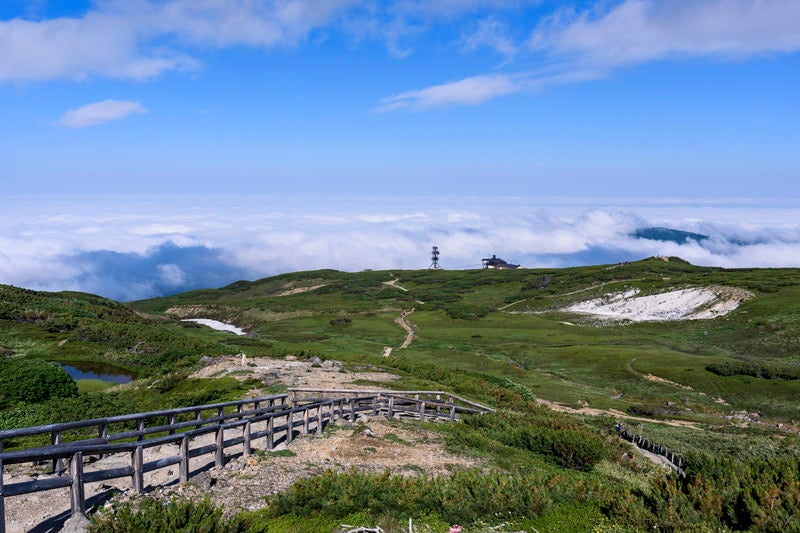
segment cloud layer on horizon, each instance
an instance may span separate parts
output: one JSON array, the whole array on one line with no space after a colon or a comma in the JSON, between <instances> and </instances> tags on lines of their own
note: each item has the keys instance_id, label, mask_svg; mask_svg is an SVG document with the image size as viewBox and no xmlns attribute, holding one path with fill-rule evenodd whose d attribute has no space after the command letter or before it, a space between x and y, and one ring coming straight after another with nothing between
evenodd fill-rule
<instances>
[{"instance_id":1,"label":"cloud layer on horizon","mask_svg":"<svg viewBox=\"0 0 800 533\"><path fill-rule=\"evenodd\" d=\"M750 205L704 206L664 203L628 205L623 202L543 201L520 199L418 199L414 208L401 207L388 199L319 201L279 198L98 198L87 197L36 202L20 198L0 216L0 283L42 290L76 290L95 293L124 301L159 296L205 287L216 288L240 279L256 279L284 272L325 268L352 271L367 269L417 269L429 267L431 245L439 246L442 266L452 269L480 268L482 258L493 254L526 267L554 267L621 262L657 255L678 256L695 264L729 267L757 267L800 266L800 208ZM706 241L667 242L633 238L635 229L655 226L668 227L710 235Z\"/></svg>"}]
</instances>

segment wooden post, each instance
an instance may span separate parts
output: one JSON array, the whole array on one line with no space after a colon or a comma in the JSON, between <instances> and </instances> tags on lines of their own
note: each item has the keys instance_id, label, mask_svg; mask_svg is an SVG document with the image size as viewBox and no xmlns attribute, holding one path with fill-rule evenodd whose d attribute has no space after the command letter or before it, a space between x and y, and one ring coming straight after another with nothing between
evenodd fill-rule
<instances>
[{"instance_id":1,"label":"wooden post","mask_svg":"<svg viewBox=\"0 0 800 533\"><path fill-rule=\"evenodd\" d=\"M0 459L0 533L5 533L5 517L4 494L4 469L2 459ZM2 451L2 441L0 441L0 454Z\"/></svg>"},{"instance_id":2,"label":"wooden post","mask_svg":"<svg viewBox=\"0 0 800 533\"><path fill-rule=\"evenodd\" d=\"M317 408L317 415L316 434L318 435L322 435L323 427L323 419L322 404L320 403Z\"/></svg>"},{"instance_id":3,"label":"wooden post","mask_svg":"<svg viewBox=\"0 0 800 533\"><path fill-rule=\"evenodd\" d=\"M61 475L65 469L64 465L63 458L57 458L53 460L53 473L57 475ZM54 431L51 435L51 443L54 445L58 445L62 444L62 435L60 431Z\"/></svg>"},{"instance_id":4,"label":"wooden post","mask_svg":"<svg viewBox=\"0 0 800 533\"><path fill-rule=\"evenodd\" d=\"M454 403L451 403L450 406L450 415L449 417L451 421L455 421L456 417L456 408Z\"/></svg>"},{"instance_id":5,"label":"wooden post","mask_svg":"<svg viewBox=\"0 0 800 533\"><path fill-rule=\"evenodd\" d=\"M70 494L71 504L71 515L74 517L79 514L85 514L85 498L83 482L83 461L82 452L73 453L70 464L70 472L72 481Z\"/></svg>"},{"instance_id":6,"label":"wooden post","mask_svg":"<svg viewBox=\"0 0 800 533\"><path fill-rule=\"evenodd\" d=\"M137 432L143 432L144 430L144 418L138 418L137 421ZM137 441L140 441L144 439L144 435L140 433L137 438Z\"/></svg>"},{"instance_id":7,"label":"wooden post","mask_svg":"<svg viewBox=\"0 0 800 533\"><path fill-rule=\"evenodd\" d=\"M274 424L274 416L270 416L267 420L267 425L266 444L265 446L266 450L272 450L274 447L274 436L273 432Z\"/></svg>"},{"instance_id":8,"label":"wooden post","mask_svg":"<svg viewBox=\"0 0 800 533\"><path fill-rule=\"evenodd\" d=\"M143 473L143 447L138 445L132 453L132 468L133 466L132 482L133 488L137 494L142 494L144 490Z\"/></svg>"},{"instance_id":9,"label":"wooden post","mask_svg":"<svg viewBox=\"0 0 800 533\"><path fill-rule=\"evenodd\" d=\"M184 482L188 481L189 475L189 459L188 448L189 440L188 436L184 436L181 440L180 445L180 450L179 454L180 458L179 473L179 478L180 482Z\"/></svg>"},{"instance_id":10,"label":"wooden post","mask_svg":"<svg viewBox=\"0 0 800 533\"><path fill-rule=\"evenodd\" d=\"M244 432L243 437L243 455L248 457L251 453L251 424L249 421L245 423L243 431Z\"/></svg>"},{"instance_id":11,"label":"wooden post","mask_svg":"<svg viewBox=\"0 0 800 533\"><path fill-rule=\"evenodd\" d=\"M196 409L195 412L195 419L198 423L194 428L199 429L202 425L203 424L199 423L202 419L202 413L200 409Z\"/></svg>"},{"instance_id":12,"label":"wooden post","mask_svg":"<svg viewBox=\"0 0 800 533\"><path fill-rule=\"evenodd\" d=\"M219 425L216 432L215 445L216 443L215 458L215 465L218 467L224 467L224 431L223 426Z\"/></svg>"},{"instance_id":13,"label":"wooden post","mask_svg":"<svg viewBox=\"0 0 800 533\"><path fill-rule=\"evenodd\" d=\"M394 415L394 396L390 396L389 398L388 413L388 418L392 418Z\"/></svg>"},{"instance_id":14,"label":"wooden post","mask_svg":"<svg viewBox=\"0 0 800 533\"><path fill-rule=\"evenodd\" d=\"M304 411L303 420L303 435L308 435L309 433L309 409L307 406Z\"/></svg>"},{"instance_id":15,"label":"wooden post","mask_svg":"<svg viewBox=\"0 0 800 533\"><path fill-rule=\"evenodd\" d=\"M440 406L441 400L441 396L440 394L436 394L436 402L437 400L436 411L437 417L441 415L441 404Z\"/></svg>"},{"instance_id":16,"label":"wooden post","mask_svg":"<svg viewBox=\"0 0 800 533\"><path fill-rule=\"evenodd\" d=\"M425 414L426 402L422 401L419 408L420 418L421 422L425 420Z\"/></svg>"},{"instance_id":17,"label":"wooden post","mask_svg":"<svg viewBox=\"0 0 800 533\"><path fill-rule=\"evenodd\" d=\"M378 406L377 408L378 402L378 396L380 395L377 395L373 397L372 402L372 415L375 416L378 414Z\"/></svg>"},{"instance_id":18,"label":"wooden post","mask_svg":"<svg viewBox=\"0 0 800 533\"><path fill-rule=\"evenodd\" d=\"M351 399L350 402L351 418L351 422L355 422L356 418L355 401L355 399Z\"/></svg>"},{"instance_id":19,"label":"wooden post","mask_svg":"<svg viewBox=\"0 0 800 533\"><path fill-rule=\"evenodd\" d=\"M286 423L287 427L286 434L286 444L291 443L293 439L293 410L289 410L286 416Z\"/></svg>"},{"instance_id":20,"label":"wooden post","mask_svg":"<svg viewBox=\"0 0 800 533\"><path fill-rule=\"evenodd\" d=\"M173 427L175 423L176 417L175 413L171 413L168 417L168 424L170 425L169 434L170 435L174 435L175 433L175 428Z\"/></svg>"},{"instance_id":21,"label":"wooden post","mask_svg":"<svg viewBox=\"0 0 800 533\"><path fill-rule=\"evenodd\" d=\"M102 422L99 426L98 436L102 439L107 443L108 433L107 424L103 423ZM100 454L98 459L102 459L106 457L106 455L104 454Z\"/></svg>"}]
</instances>

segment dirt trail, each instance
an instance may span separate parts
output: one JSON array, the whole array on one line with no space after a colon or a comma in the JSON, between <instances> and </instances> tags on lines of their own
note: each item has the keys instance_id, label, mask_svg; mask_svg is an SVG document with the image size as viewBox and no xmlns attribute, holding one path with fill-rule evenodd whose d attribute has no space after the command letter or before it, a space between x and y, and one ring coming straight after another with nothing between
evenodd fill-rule
<instances>
[{"instance_id":1,"label":"dirt trail","mask_svg":"<svg viewBox=\"0 0 800 533\"><path fill-rule=\"evenodd\" d=\"M395 319L395 323L401 326L407 333L406 337L399 349L404 349L408 347L414 339L415 332L411 325L407 322L406 318L416 310L413 308L409 311L403 311L397 319Z\"/></svg>"},{"instance_id":2,"label":"dirt trail","mask_svg":"<svg viewBox=\"0 0 800 533\"><path fill-rule=\"evenodd\" d=\"M576 409L547 400L537 399L537 403L557 412L593 416L606 416L614 418L667 425L675 427L683 427L700 430L703 429L688 421L674 420L654 419L634 416L615 409L601 409L585 407Z\"/></svg>"},{"instance_id":3,"label":"dirt trail","mask_svg":"<svg viewBox=\"0 0 800 533\"><path fill-rule=\"evenodd\" d=\"M396 278L389 281L383 282L382 283L382 284L393 287L405 292L408 292L408 289L398 285L399 279L400 278Z\"/></svg>"}]
</instances>

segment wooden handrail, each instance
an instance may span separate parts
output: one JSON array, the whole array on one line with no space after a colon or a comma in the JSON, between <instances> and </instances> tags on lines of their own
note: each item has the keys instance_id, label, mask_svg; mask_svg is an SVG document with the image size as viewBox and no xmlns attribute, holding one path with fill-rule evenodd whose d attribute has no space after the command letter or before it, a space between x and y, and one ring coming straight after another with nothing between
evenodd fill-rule
<instances>
[{"instance_id":1,"label":"wooden handrail","mask_svg":"<svg viewBox=\"0 0 800 533\"><path fill-rule=\"evenodd\" d=\"M111 424L128 422L157 417L167 417L182 414L213 409L223 409L227 407L270 401L281 400L285 403L288 394L280 394L271 396L203 405L122 415L112 417L75 421L8 430L0 430L0 444L4 439L66 431L96 426L107 426Z\"/></svg>"},{"instance_id":2,"label":"wooden handrail","mask_svg":"<svg viewBox=\"0 0 800 533\"><path fill-rule=\"evenodd\" d=\"M455 420L457 413L486 413L492 409L441 391L368 391L341 389L289 389L295 398L298 391L332 395L352 393L355 397L316 398L300 405L295 401L290 405L286 394L221 403L0 431L0 533L5 533L5 498L70 486L72 515L83 513L85 509L84 484L130 476L133 489L140 493L144 490L144 473L179 464L179 481L187 481L190 475L189 459L213 453L216 466L224 466L224 449L241 444L244 456L252 453L253 440L264 439L264 449L271 450L277 442L276 435L281 434L287 443L292 441L299 426L301 434L321 433L325 424L342 418L354 422L358 413L385 414L390 417L405 414L422 418ZM53 461L55 475L6 485L4 481L4 465ZM84 457L97 455L103 456L116 453L130 453L131 466L84 472ZM3 451L3 439L50 433L51 445L11 451ZM144 463L143 450L166 444L178 444L179 454ZM98 437L63 442L63 431L98 427ZM136 421L136 430L109 433L109 425ZM191 448L191 439L214 433L214 443ZM164 416L169 423L146 427L145 420ZM194 413L190 420L177 421L177 415ZM225 431L242 432L226 439ZM202 413L210 410L215 411L214 415L203 418ZM235 412L225 413L224 408L236 407ZM255 424L265 424L264 429L255 429ZM458 405L456 400L468 405Z\"/></svg>"},{"instance_id":3,"label":"wooden handrail","mask_svg":"<svg viewBox=\"0 0 800 533\"><path fill-rule=\"evenodd\" d=\"M481 412L495 412L495 409L481 404L447 391L395 390L365 389L350 389L340 388L330 389L299 387L292 387L287 390L292 394L294 399L297 393L322 393L350 395L350 394L367 396L372 395L409 397L408 395L423 395L434 396L432 395L446 396L452 399L454 403L458 401L467 405L471 406Z\"/></svg>"}]
</instances>

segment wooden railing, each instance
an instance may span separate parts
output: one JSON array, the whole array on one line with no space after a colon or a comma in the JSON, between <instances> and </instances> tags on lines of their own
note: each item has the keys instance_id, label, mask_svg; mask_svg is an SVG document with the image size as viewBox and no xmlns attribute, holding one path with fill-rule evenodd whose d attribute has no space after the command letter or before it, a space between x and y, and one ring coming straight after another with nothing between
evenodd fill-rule
<instances>
[{"instance_id":1,"label":"wooden railing","mask_svg":"<svg viewBox=\"0 0 800 533\"><path fill-rule=\"evenodd\" d=\"M179 482L185 482L191 477L190 459L213 453L215 466L224 466L226 448L241 445L244 456L251 454L255 439L264 439L264 450L271 450L280 442L291 442L297 432L307 436L312 430L320 435L325 425L340 419L355 421L359 413L382 414L390 417L411 416L426 420L456 420L460 413L485 413L493 410L452 394L439 391L364 391L344 389L290 389L291 405L287 394L223 403L0 431L0 533L5 533L5 498L60 488L70 488L70 511L73 516L86 512L85 484L129 477L134 490L141 494L145 488L143 474L179 464ZM52 464L52 475L9 484L4 484L4 467L15 463L38 465L44 462ZM100 457L118 453L130 453L130 465L84 472L84 463L91 455ZM37 437L49 440L50 444L3 452L3 443L13 439ZM178 445L177 454L144 462L144 450L167 444ZM196 438L214 434L214 443L202 445Z\"/></svg>"},{"instance_id":2,"label":"wooden railing","mask_svg":"<svg viewBox=\"0 0 800 533\"><path fill-rule=\"evenodd\" d=\"M685 465L685 461L681 455L661 444L653 442L643 436L630 431L618 423L615 427L618 433L619 437L632 443L641 449L657 455L663 456L671 469L675 471L682 477L686 476L684 469Z\"/></svg>"},{"instance_id":3,"label":"wooden railing","mask_svg":"<svg viewBox=\"0 0 800 533\"><path fill-rule=\"evenodd\" d=\"M289 388L293 407L307 402L317 402L332 397L340 397L346 399L346 406L354 416L360 412L369 412L373 415L381 414L389 417L402 416L418 418L425 420L438 420L447 419L453 421L457 419L459 414L482 414L495 411L494 409L448 392L440 391L398 391L376 390L342 389L298 388Z\"/></svg>"}]
</instances>

